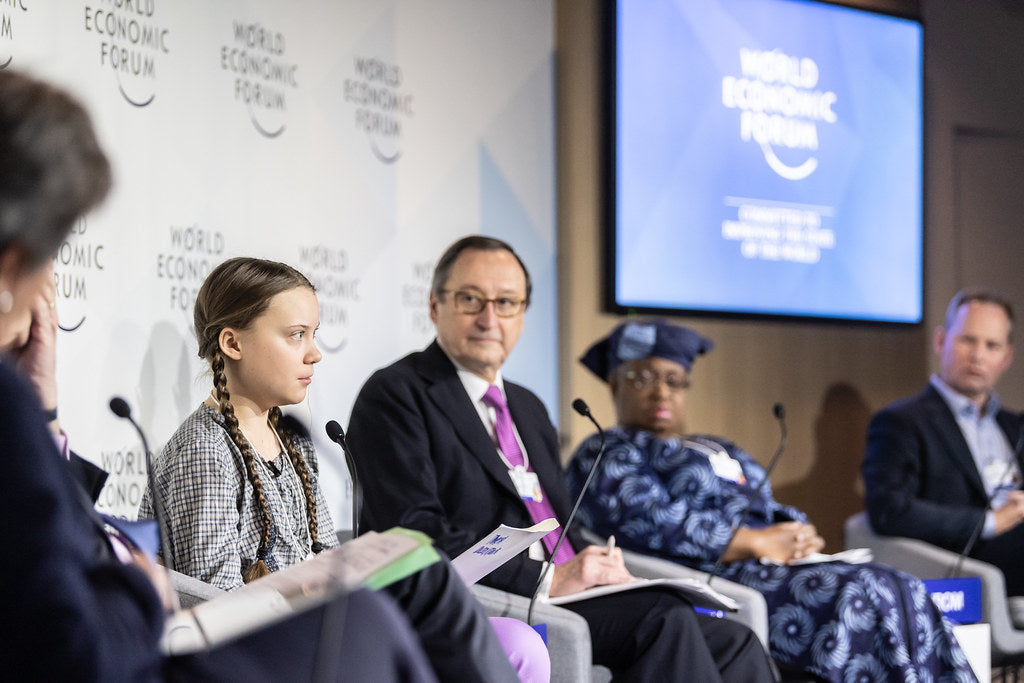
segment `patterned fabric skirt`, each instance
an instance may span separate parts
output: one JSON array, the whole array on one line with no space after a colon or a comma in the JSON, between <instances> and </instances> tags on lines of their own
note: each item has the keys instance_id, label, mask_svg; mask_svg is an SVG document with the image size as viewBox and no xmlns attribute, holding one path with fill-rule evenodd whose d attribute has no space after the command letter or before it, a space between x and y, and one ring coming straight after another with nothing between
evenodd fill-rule
<instances>
[{"instance_id":1,"label":"patterned fabric skirt","mask_svg":"<svg viewBox=\"0 0 1024 683\"><path fill-rule=\"evenodd\" d=\"M757 561L731 562L721 576L756 589L764 594L768 606L770 651L773 658L788 669L803 670L837 683L865 683L877 681L909 682L976 681L965 656L952 634L952 627L931 600L922 582L911 575L880 565L832 563L792 567L761 564Z\"/></svg>"}]
</instances>

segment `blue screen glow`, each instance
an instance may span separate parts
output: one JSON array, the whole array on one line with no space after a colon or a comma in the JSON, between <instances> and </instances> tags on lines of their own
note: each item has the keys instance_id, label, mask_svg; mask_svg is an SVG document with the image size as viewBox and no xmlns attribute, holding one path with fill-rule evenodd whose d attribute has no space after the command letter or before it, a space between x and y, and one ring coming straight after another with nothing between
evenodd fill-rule
<instances>
[{"instance_id":1,"label":"blue screen glow","mask_svg":"<svg viewBox=\"0 0 1024 683\"><path fill-rule=\"evenodd\" d=\"M805 0L619 0L616 9L614 119L614 305L628 308L847 319L908 323L920 322L922 312L922 26L913 20Z\"/></svg>"}]
</instances>

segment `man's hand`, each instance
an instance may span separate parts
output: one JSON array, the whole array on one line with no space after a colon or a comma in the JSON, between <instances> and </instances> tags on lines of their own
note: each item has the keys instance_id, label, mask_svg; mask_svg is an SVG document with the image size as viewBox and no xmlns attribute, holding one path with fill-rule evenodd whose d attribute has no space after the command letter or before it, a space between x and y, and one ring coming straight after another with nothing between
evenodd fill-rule
<instances>
[{"instance_id":1,"label":"man's hand","mask_svg":"<svg viewBox=\"0 0 1024 683\"><path fill-rule=\"evenodd\" d=\"M1024 521L1024 491L1019 490L1009 491L1007 501L999 508L994 510L995 522L995 534L1001 534L1017 526L1020 522Z\"/></svg>"},{"instance_id":2,"label":"man's hand","mask_svg":"<svg viewBox=\"0 0 1024 683\"><path fill-rule=\"evenodd\" d=\"M742 527L727 550L723 559L729 561L748 559L767 559L782 563L789 563L820 551L825 547L824 539L818 535L815 526L794 521L775 524L761 529Z\"/></svg>"},{"instance_id":3,"label":"man's hand","mask_svg":"<svg viewBox=\"0 0 1024 683\"><path fill-rule=\"evenodd\" d=\"M621 550L614 547L609 554L608 547L591 545L580 552L572 559L554 568L549 595L555 597L570 595L594 586L625 583L635 579L625 567Z\"/></svg>"}]
</instances>

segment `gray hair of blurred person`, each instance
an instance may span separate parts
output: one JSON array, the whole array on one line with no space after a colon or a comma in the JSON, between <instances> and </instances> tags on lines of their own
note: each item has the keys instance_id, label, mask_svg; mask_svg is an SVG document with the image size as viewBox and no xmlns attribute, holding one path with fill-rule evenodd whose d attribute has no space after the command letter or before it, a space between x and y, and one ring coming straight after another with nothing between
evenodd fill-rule
<instances>
[{"instance_id":1,"label":"gray hair of blurred person","mask_svg":"<svg viewBox=\"0 0 1024 683\"><path fill-rule=\"evenodd\" d=\"M0 74L0 254L17 244L23 250L26 267L38 267L52 257L77 220L105 198L111 185L110 164L98 144L89 115L79 102L61 89L12 70L2 70Z\"/></svg>"},{"instance_id":2,"label":"gray hair of blurred person","mask_svg":"<svg viewBox=\"0 0 1024 683\"><path fill-rule=\"evenodd\" d=\"M1012 339L1014 317L1013 308L1008 298L996 290L980 287L966 287L955 294L951 300L947 308L944 321L944 329L948 331L954 323L960 306L974 302L995 304L1003 309L1010 323L1010 329L1009 338Z\"/></svg>"},{"instance_id":3,"label":"gray hair of blurred person","mask_svg":"<svg viewBox=\"0 0 1024 683\"><path fill-rule=\"evenodd\" d=\"M526 286L525 301L526 306L530 305L532 290L532 281L528 271L521 258L508 243L496 238L480 235L469 235L458 240L446 249L438 261L434 269L431 287L431 291L439 300L443 298L445 288L455 262L461 253L467 250L492 251L506 251L513 255L524 272Z\"/></svg>"}]
</instances>

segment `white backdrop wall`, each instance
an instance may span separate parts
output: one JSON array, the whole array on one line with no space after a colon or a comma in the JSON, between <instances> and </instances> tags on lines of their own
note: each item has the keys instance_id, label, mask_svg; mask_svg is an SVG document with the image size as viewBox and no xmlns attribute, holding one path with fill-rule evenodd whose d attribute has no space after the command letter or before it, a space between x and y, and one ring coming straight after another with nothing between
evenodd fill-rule
<instances>
[{"instance_id":1,"label":"white backdrop wall","mask_svg":"<svg viewBox=\"0 0 1024 683\"><path fill-rule=\"evenodd\" d=\"M72 90L88 107L115 169L115 188L104 206L81 222L55 259L59 314L58 367L60 418L75 450L112 472L98 505L106 511L134 518L146 476L141 446L131 428L106 408L111 395L127 399L156 451L212 387L190 326L195 291L214 264L234 255L280 259L301 269L319 288L322 360L305 404L292 409L317 438L324 484L338 528L349 526L348 482L340 449L321 436L328 419L345 424L357 390L372 370L428 343L434 334L426 311L430 271L444 247L464 233L479 232L509 240L523 256L535 280L535 301L505 374L536 389L554 415L557 401L553 40L552 0L221 0L215 3L159 0L0 1L0 63L52 80Z\"/></svg>"}]
</instances>

